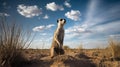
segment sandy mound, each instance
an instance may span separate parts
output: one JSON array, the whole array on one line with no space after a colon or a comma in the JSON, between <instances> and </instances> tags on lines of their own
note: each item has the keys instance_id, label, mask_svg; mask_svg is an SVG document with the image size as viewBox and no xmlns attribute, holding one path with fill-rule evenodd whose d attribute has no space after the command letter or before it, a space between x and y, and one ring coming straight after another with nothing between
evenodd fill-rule
<instances>
[{"instance_id":1,"label":"sandy mound","mask_svg":"<svg viewBox=\"0 0 120 67\"><path fill-rule=\"evenodd\" d=\"M90 61L86 59L77 59L74 57L67 55L59 55L61 56L57 56L52 59L54 61L52 65L50 66L53 67L95 67L95 65Z\"/></svg>"}]
</instances>

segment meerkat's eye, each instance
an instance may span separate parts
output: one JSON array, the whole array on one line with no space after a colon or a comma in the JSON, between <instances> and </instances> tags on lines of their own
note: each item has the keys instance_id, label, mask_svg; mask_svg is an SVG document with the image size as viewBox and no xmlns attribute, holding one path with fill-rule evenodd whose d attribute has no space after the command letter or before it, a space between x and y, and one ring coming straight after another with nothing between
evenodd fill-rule
<instances>
[{"instance_id":1,"label":"meerkat's eye","mask_svg":"<svg viewBox=\"0 0 120 67\"><path fill-rule=\"evenodd\" d=\"M58 24L58 22L64 20L62 19L58 19L57 22Z\"/></svg>"},{"instance_id":2,"label":"meerkat's eye","mask_svg":"<svg viewBox=\"0 0 120 67\"><path fill-rule=\"evenodd\" d=\"M60 19L61 22L63 19Z\"/></svg>"}]
</instances>

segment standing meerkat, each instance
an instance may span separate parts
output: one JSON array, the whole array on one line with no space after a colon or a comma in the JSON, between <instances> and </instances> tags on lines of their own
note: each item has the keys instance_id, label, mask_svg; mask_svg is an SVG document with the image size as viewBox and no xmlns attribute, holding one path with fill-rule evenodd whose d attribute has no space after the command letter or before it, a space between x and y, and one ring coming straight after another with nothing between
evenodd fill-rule
<instances>
[{"instance_id":1,"label":"standing meerkat","mask_svg":"<svg viewBox=\"0 0 120 67\"><path fill-rule=\"evenodd\" d=\"M58 25L56 31L54 33L52 44L50 51L50 55L52 59L54 56L64 54L63 46L64 36L64 25L66 22L66 20L64 19L58 19L57 21Z\"/></svg>"}]
</instances>

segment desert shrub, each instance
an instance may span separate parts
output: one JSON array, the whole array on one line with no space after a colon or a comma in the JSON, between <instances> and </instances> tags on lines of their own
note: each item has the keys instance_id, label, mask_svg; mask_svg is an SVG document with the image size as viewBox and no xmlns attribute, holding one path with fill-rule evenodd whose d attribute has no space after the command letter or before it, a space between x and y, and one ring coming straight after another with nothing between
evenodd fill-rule
<instances>
[{"instance_id":1,"label":"desert shrub","mask_svg":"<svg viewBox=\"0 0 120 67\"><path fill-rule=\"evenodd\" d=\"M114 60L120 60L120 51L119 53L120 49L120 43L116 41L115 41L112 39L110 39L109 42L109 46L106 48L109 49L111 53Z\"/></svg>"},{"instance_id":2,"label":"desert shrub","mask_svg":"<svg viewBox=\"0 0 120 67\"><path fill-rule=\"evenodd\" d=\"M24 57L22 51L22 50L26 48L31 44L32 40L31 33L27 31L27 32L23 30L21 26L16 23L6 22L8 21L6 21L4 16L0 16L0 67L15 67L11 65L18 64L26 59Z\"/></svg>"},{"instance_id":3,"label":"desert shrub","mask_svg":"<svg viewBox=\"0 0 120 67\"><path fill-rule=\"evenodd\" d=\"M63 47L65 51L65 54L69 54L69 53L73 52L71 48L68 46L67 45L63 46Z\"/></svg>"},{"instance_id":4,"label":"desert shrub","mask_svg":"<svg viewBox=\"0 0 120 67\"><path fill-rule=\"evenodd\" d=\"M84 54L83 48L84 50L82 42L78 47L77 50L78 48L78 53L83 54Z\"/></svg>"},{"instance_id":5,"label":"desert shrub","mask_svg":"<svg viewBox=\"0 0 120 67\"><path fill-rule=\"evenodd\" d=\"M98 56L99 54L100 53L96 51L92 53L92 56Z\"/></svg>"},{"instance_id":6,"label":"desert shrub","mask_svg":"<svg viewBox=\"0 0 120 67\"><path fill-rule=\"evenodd\" d=\"M70 49L70 47L68 46L64 46L62 47L66 50Z\"/></svg>"}]
</instances>

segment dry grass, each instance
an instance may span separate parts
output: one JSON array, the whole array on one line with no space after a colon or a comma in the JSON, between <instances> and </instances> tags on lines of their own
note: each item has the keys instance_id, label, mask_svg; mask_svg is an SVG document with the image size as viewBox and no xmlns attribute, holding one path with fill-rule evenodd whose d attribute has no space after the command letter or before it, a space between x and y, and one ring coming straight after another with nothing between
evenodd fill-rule
<instances>
[{"instance_id":1,"label":"dry grass","mask_svg":"<svg viewBox=\"0 0 120 67\"><path fill-rule=\"evenodd\" d=\"M66 50L71 48L68 46L63 46L63 48Z\"/></svg>"},{"instance_id":2,"label":"dry grass","mask_svg":"<svg viewBox=\"0 0 120 67\"><path fill-rule=\"evenodd\" d=\"M65 45L66 46L63 46L65 53L66 54L68 54L72 52L72 50L69 46Z\"/></svg>"},{"instance_id":3,"label":"dry grass","mask_svg":"<svg viewBox=\"0 0 120 67\"><path fill-rule=\"evenodd\" d=\"M77 49L78 49L79 53L83 53L83 48L84 50L82 42Z\"/></svg>"},{"instance_id":4,"label":"dry grass","mask_svg":"<svg viewBox=\"0 0 120 67\"><path fill-rule=\"evenodd\" d=\"M112 39L109 40L109 45L107 49L110 50L111 54L112 54L112 58L115 60L120 60L120 51L119 53L120 49L120 42L115 41Z\"/></svg>"},{"instance_id":5,"label":"dry grass","mask_svg":"<svg viewBox=\"0 0 120 67\"><path fill-rule=\"evenodd\" d=\"M4 15L3 17L0 17L0 67L14 67L16 65L14 64L19 64L21 62L25 60L25 59L22 53L22 50L28 47L31 43L32 42L31 33L27 31L28 32L24 31L23 30L20 25L15 24L17 23L6 22ZM14 66L12 66L13 64Z\"/></svg>"}]
</instances>

